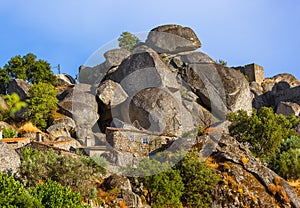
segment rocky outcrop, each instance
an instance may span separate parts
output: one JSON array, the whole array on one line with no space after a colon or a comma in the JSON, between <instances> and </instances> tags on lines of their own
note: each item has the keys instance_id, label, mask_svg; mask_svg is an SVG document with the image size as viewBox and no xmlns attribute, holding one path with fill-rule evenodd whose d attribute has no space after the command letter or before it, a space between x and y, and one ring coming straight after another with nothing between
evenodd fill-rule
<instances>
[{"instance_id":1,"label":"rocky outcrop","mask_svg":"<svg viewBox=\"0 0 300 208\"><path fill-rule=\"evenodd\" d=\"M282 83L286 83L286 86L290 86L287 88L292 88L300 85L300 83L295 76L294 76L290 74L284 73L286 74L280 74L275 76L271 78L266 78L261 85L264 91L265 92L272 91L274 86L281 82Z\"/></svg>"},{"instance_id":2,"label":"rocky outcrop","mask_svg":"<svg viewBox=\"0 0 300 208\"><path fill-rule=\"evenodd\" d=\"M241 207L245 206L256 207L276 207L276 202L287 206L291 205L294 207L300 207L300 200L290 185L283 179L279 177L276 173L269 169L256 159L246 147L239 143L233 138L227 135L223 135L218 143L217 147L212 157L222 165L219 168L219 173L223 179L224 185L220 185L214 190L215 198L214 207L233 207ZM270 185L274 182L275 178L280 181L280 185L286 194L288 198L283 199L283 196L278 198L274 197L272 193L269 189Z\"/></svg>"},{"instance_id":3,"label":"rocky outcrop","mask_svg":"<svg viewBox=\"0 0 300 208\"><path fill-rule=\"evenodd\" d=\"M165 116L171 112L171 109L167 114L164 110L170 109L167 105L174 103L178 106L172 111L177 111L177 119L175 127L173 125L172 129L177 129L176 132L184 130L188 130L198 127L201 121L203 123L211 123L205 119L211 116L203 117L202 115L204 114L200 106L194 101L198 98L194 98L190 89L184 85L176 73L169 67L167 63L163 61L159 55L153 50L144 45L135 48L132 55L122 62L122 63L114 72L109 74L105 77L106 81L101 84L100 87L105 98L106 93L102 89L109 89L105 83L109 80L120 84L117 90L121 92L124 90L128 96L126 101L117 105L110 109L110 107L104 106L103 111L110 110L110 112L103 115L103 119L108 117L107 121L110 121L114 118L130 124L136 121L140 122L140 121L154 124L152 130L159 131L163 129L161 124L156 123L161 122L166 126L165 120L170 124L171 118ZM158 100L152 99L147 99L151 97L154 98L154 90L162 92L169 98L169 102L164 102L164 104L154 103ZM139 107L134 107L134 104L141 95L142 99L146 99L148 104L144 103L142 104L149 105L149 109L139 109ZM151 114L150 109L154 110L154 106L161 108L155 114L153 110L153 118L146 117ZM150 127L149 125L142 125L143 128ZM103 96L100 91L99 91L99 97ZM186 115L183 117L180 115L182 114ZM144 96L149 96L148 98Z\"/></svg>"},{"instance_id":4,"label":"rocky outcrop","mask_svg":"<svg viewBox=\"0 0 300 208\"><path fill-rule=\"evenodd\" d=\"M248 83L244 77L239 71L216 64L206 55L202 53L191 54L181 57L183 65L178 70L182 70L183 78L191 88L196 95L200 98L202 104L216 116L222 119L224 119L228 111L234 112L241 109L245 110L250 113L252 110L252 101L249 88Z\"/></svg>"},{"instance_id":5,"label":"rocky outcrop","mask_svg":"<svg viewBox=\"0 0 300 208\"><path fill-rule=\"evenodd\" d=\"M71 76L67 74L57 74L56 77L57 77L57 81L56 86L63 86L76 84L76 80Z\"/></svg>"},{"instance_id":6,"label":"rocky outcrop","mask_svg":"<svg viewBox=\"0 0 300 208\"><path fill-rule=\"evenodd\" d=\"M71 133L70 132L71 130L75 131L76 127L75 121L69 117L65 116L65 117L57 119L54 120L53 124L49 127L47 129L48 134L49 132L50 137L51 137L54 139L61 137L71 137Z\"/></svg>"},{"instance_id":7,"label":"rocky outcrop","mask_svg":"<svg viewBox=\"0 0 300 208\"><path fill-rule=\"evenodd\" d=\"M286 102L280 102L277 107L276 113L278 114L282 114L286 116L295 115L295 116L299 116L300 110L300 105L296 103Z\"/></svg>"},{"instance_id":8,"label":"rocky outcrop","mask_svg":"<svg viewBox=\"0 0 300 208\"><path fill-rule=\"evenodd\" d=\"M259 96L263 94L263 88L256 82L251 82L249 86L250 88L250 90L253 95L253 97L255 97Z\"/></svg>"},{"instance_id":9,"label":"rocky outcrop","mask_svg":"<svg viewBox=\"0 0 300 208\"><path fill-rule=\"evenodd\" d=\"M119 66L122 62L124 59L128 58L131 54L128 50L121 48L119 49L115 49L108 51L104 54L104 56L106 60L104 64L109 69L113 67Z\"/></svg>"},{"instance_id":10,"label":"rocky outcrop","mask_svg":"<svg viewBox=\"0 0 300 208\"><path fill-rule=\"evenodd\" d=\"M58 105L61 113L71 118L75 121L76 127L76 133L78 138L83 142L87 136L94 138L94 134L93 129L96 124L99 117L98 114L98 104L97 104L94 90L91 85L85 84L79 84L77 85L71 86L59 96L59 100L61 100Z\"/></svg>"},{"instance_id":11,"label":"rocky outcrop","mask_svg":"<svg viewBox=\"0 0 300 208\"><path fill-rule=\"evenodd\" d=\"M198 38L192 29L187 27L183 27L179 25L163 25L165 26L160 26L155 28L151 30L146 41L147 45L152 48L159 53L163 53L174 54L182 52L191 51L195 50L201 47L201 44Z\"/></svg>"},{"instance_id":12,"label":"rocky outcrop","mask_svg":"<svg viewBox=\"0 0 300 208\"><path fill-rule=\"evenodd\" d=\"M253 107L259 109L264 106L271 107L276 110L278 105L282 102L287 102L296 103L300 106L300 86L294 87L293 88L287 87L287 83L285 82L279 82L278 84L274 85L273 90L256 97L253 100Z\"/></svg>"},{"instance_id":13,"label":"rocky outcrop","mask_svg":"<svg viewBox=\"0 0 300 208\"><path fill-rule=\"evenodd\" d=\"M126 207L131 208L139 208L143 207L141 198L136 194L133 191L132 193L132 189L130 181L126 177L117 175L113 174L115 175L112 175L106 179L105 180L103 184L102 184L105 189L109 189L110 190L115 188L118 190L119 190L120 195L119 196L115 201L118 202L122 201L126 203ZM113 206L112 203L111 206Z\"/></svg>"},{"instance_id":14,"label":"rocky outcrop","mask_svg":"<svg viewBox=\"0 0 300 208\"><path fill-rule=\"evenodd\" d=\"M27 98L29 98L29 90L30 86L25 80L21 79L16 79L11 81L10 81L8 85L8 94L10 94L14 93L18 94L21 100L23 100Z\"/></svg>"},{"instance_id":15,"label":"rocky outcrop","mask_svg":"<svg viewBox=\"0 0 300 208\"><path fill-rule=\"evenodd\" d=\"M102 82L98 88L97 91L97 95L100 100L104 105L109 106L116 106L120 104L125 101L128 97L127 93L124 91L120 84L115 82L111 80L107 80L103 82Z\"/></svg>"},{"instance_id":16,"label":"rocky outcrop","mask_svg":"<svg viewBox=\"0 0 300 208\"><path fill-rule=\"evenodd\" d=\"M116 67L125 59L130 55L130 52L124 49L114 49L110 51L107 51L104 55L106 59L106 61L105 62L94 67L82 66L79 69L78 80L81 84L82 83L93 85L97 85L100 84L100 83L106 74L111 68Z\"/></svg>"},{"instance_id":17,"label":"rocky outcrop","mask_svg":"<svg viewBox=\"0 0 300 208\"><path fill-rule=\"evenodd\" d=\"M136 94L132 99L129 108L129 115L132 124L137 122L140 127L147 130L155 132L164 132L168 133L171 132L177 135L181 124L181 115L179 103L167 92L158 88L149 88L141 91Z\"/></svg>"},{"instance_id":18,"label":"rocky outcrop","mask_svg":"<svg viewBox=\"0 0 300 208\"><path fill-rule=\"evenodd\" d=\"M4 172L5 173L12 174L17 173L18 170L21 164L20 158L16 151L8 146L7 144L1 141L0 142L0 171Z\"/></svg>"}]
</instances>

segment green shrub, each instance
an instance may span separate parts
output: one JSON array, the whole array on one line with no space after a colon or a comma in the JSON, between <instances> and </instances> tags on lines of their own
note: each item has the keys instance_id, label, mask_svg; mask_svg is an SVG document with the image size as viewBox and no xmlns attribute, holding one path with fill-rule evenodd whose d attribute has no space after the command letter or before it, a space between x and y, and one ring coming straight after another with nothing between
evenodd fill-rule
<instances>
[{"instance_id":1,"label":"green shrub","mask_svg":"<svg viewBox=\"0 0 300 208\"><path fill-rule=\"evenodd\" d=\"M3 174L0 170L0 207L15 208L38 208L43 207L40 202L27 191L20 182L16 181L15 180L12 176L8 176L7 174Z\"/></svg>"},{"instance_id":2,"label":"green shrub","mask_svg":"<svg viewBox=\"0 0 300 208\"><path fill-rule=\"evenodd\" d=\"M105 173L105 169L97 165L93 159L81 156L76 157L70 156L59 155L52 150L48 150L46 153L28 148L25 148L23 152L20 171L22 178L23 183L27 186L36 186L42 181L46 182L48 179L58 182L64 186L70 186L74 191L82 193L80 194L87 199L94 197L95 187L93 177L98 175L100 173Z\"/></svg>"},{"instance_id":3,"label":"green shrub","mask_svg":"<svg viewBox=\"0 0 300 208\"><path fill-rule=\"evenodd\" d=\"M284 140L281 145L281 151L279 155L272 164L272 168L280 175L286 179L296 179L300 178L300 137L298 136L293 136L289 138Z\"/></svg>"},{"instance_id":4,"label":"green shrub","mask_svg":"<svg viewBox=\"0 0 300 208\"><path fill-rule=\"evenodd\" d=\"M275 158L280 151L281 142L285 139L297 134L293 128L299 123L299 119L294 116L286 117L282 115L275 114L272 108L263 107L257 112L254 111L250 117L245 111L239 111L236 113L232 113L228 114L228 118L232 123L229 127L230 135L236 138L239 142L248 143L250 144L250 148L252 152L255 156L260 157L267 162Z\"/></svg>"},{"instance_id":5,"label":"green shrub","mask_svg":"<svg viewBox=\"0 0 300 208\"><path fill-rule=\"evenodd\" d=\"M180 172L171 168L167 168L168 166L167 164L163 164L156 160L150 159L144 159L139 165L138 170L142 171L146 174L151 176L140 177L139 180L144 186L147 190L145 197L147 201L151 206L155 208L164 207L181 207L180 199L182 195L183 188L184 188L180 174ZM160 172L161 170L165 170L164 172ZM153 173L155 175L149 175Z\"/></svg>"},{"instance_id":6,"label":"green shrub","mask_svg":"<svg viewBox=\"0 0 300 208\"><path fill-rule=\"evenodd\" d=\"M40 201L42 205L46 208L55 208L59 207L72 208L80 208L84 207L81 202L80 194L72 191L70 187L63 187L61 184L54 181L49 180L44 184L40 184L30 190L31 194Z\"/></svg>"},{"instance_id":7,"label":"green shrub","mask_svg":"<svg viewBox=\"0 0 300 208\"><path fill-rule=\"evenodd\" d=\"M31 121L32 123L41 129L45 129L46 128L48 123L51 119L52 114L51 112L56 110L57 108L58 99L56 97L56 91L53 85L52 85L45 83L39 83L35 84L32 84L29 91L30 97L28 111L27 109L26 115Z\"/></svg>"},{"instance_id":8,"label":"green shrub","mask_svg":"<svg viewBox=\"0 0 300 208\"><path fill-rule=\"evenodd\" d=\"M182 160L176 165L176 169L180 171L180 174L182 178L182 182L184 183L184 189L183 194L181 198L181 201L185 207L191 208L196 207L211 207L212 200L211 193L211 189L215 187L219 179L218 175L215 172L215 170L207 166L205 162L199 161L199 153L191 152L185 156L183 160Z\"/></svg>"},{"instance_id":9,"label":"green shrub","mask_svg":"<svg viewBox=\"0 0 300 208\"><path fill-rule=\"evenodd\" d=\"M16 137L17 133L17 131L12 128L4 128L3 131L3 138L12 138Z\"/></svg>"}]
</instances>

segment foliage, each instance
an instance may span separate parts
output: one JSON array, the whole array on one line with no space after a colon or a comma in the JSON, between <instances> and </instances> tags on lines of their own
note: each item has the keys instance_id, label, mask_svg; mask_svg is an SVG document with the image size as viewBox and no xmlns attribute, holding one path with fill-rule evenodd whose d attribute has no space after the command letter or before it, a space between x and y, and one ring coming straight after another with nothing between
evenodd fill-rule
<instances>
[{"instance_id":1,"label":"foliage","mask_svg":"<svg viewBox=\"0 0 300 208\"><path fill-rule=\"evenodd\" d=\"M300 121L294 116L286 117L282 115L275 114L272 108L263 107L257 112L253 112L251 116L247 115L246 111L239 111L236 113L232 113L228 114L228 118L232 123L229 128L230 135L236 138L239 142L248 143L251 145L251 150L254 155L263 159L269 161L275 158L276 154L280 152L280 147L283 140L297 134L293 128Z\"/></svg>"},{"instance_id":2,"label":"foliage","mask_svg":"<svg viewBox=\"0 0 300 208\"><path fill-rule=\"evenodd\" d=\"M40 184L30 190L31 194L38 199L39 199L42 204L45 208L55 208L59 207L74 208L81 208L85 206L82 206L81 201L80 194L72 191L70 187L63 187L61 184L54 181L49 180L44 184Z\"/></svg>"},{"instance_id":3,"label":"foliage","mask_svg":"<svg viewBox=\"0 0 300 208\"><path fill-rule=\"evenodd\" d=\"M12 95L6 95L5 94L4 99L7 104L9 108L9 113L11 117L14 117L15 113L19 112L21 109L27 107L27 103L22 101L21 100L18 94L14 93L10 94Z\"/></svg>"},{"instance_id":4,"label":"foliage","mask_svg":"<svg viewBox=\"0 0 300 208\"><path fill-rule=\"evenodd\" d=\"M208 167L205 162L199 161L199 153L193 152L187 154L184 159L179 162L176 167L180 172L181 177L184 184L184 191L182 196L181 201L185 207L211 207L212 200L211 195L211 189L218 183L219 179L214 169Z\"/></svg>"},{"instance_id":5,"label":"foliage","mask_svg":"<svg viewBox=\"0 0 300 208\"><path fill-rule=\"evenodd\" d=\"M16 137L17 133L17 131L10 127L11 128L4 128L3 131L3 138L12 138Z\"/></svg>"},{"instance_id":6,"label":"foliage","mask_svg":"<svg viewBox=\"0 0 300 208\"><path fill-rule=\"evenodd\" d=\"M8 63L4 66L4 70L6 71L11 79L22 79L27 81L31 83L36 83L41 82L48 83L54 85L55 85L57 80L56 77L51 70L50 64L43 60L36 60L37 57L34 54L30 53L22 57L19 55L11 58ZM6 81L7 79L7 74L4 74L3 78L2 79Z\"/></svg>"},{"instance_id":7,"label":"foliage","mask_svg":"<svg viewBox=\"0 0 300 208\"><path fill-rule=\"evenodd\" d=\"M146 176L139 179L140 182L142 182L147 191L145 197L148 203L153 207L181 207L180 198L182 194L183 189L183 185L182 180L180 176L180 172L178 170L174 170L170 168L165 171L158 174L155 174L160 167L165 168L165 165L161 164L158 160L145 159L142 163L139 164L139 169L143 171L154 173L154 175Z\"/></svg>"},{"instance_id":8,"label":"foliage","mask_svg":"<svg viewBox=\"0 0 300 208\"><path fill-rule=\"evenodd\" d=\"M15 208L38 208L42 207L39 201L28 193L28 191L17 181L15 181L13 177L6 174L3 174L0 170L0 207Z\"/></svg>"},{"instance_id":9,"label":"foliage","mask_svg":"<svg viewBox=\"0 0 300 208\"><path fill-rule=\"evenodd\" d=\"M274 161L273 168L278 174L287 179L296 179L300 178L300 137L298 136L291 136L291 137L284 140L281 145L281 151L277 159Z\"/></svg>"},{"instance_id":10,"label":"foliage","mask_svg":"<svg viewBox=\"0 0 300 208\"><path fill-rule=\"evenodd\" d=\"M129 51L132 51L134 47L137 43L139 43L140 40L134 35L128 32L123 32L118 39L119 43L119 47L126 49Z\"/></svg>"},{"instance_id":11,"label":"foliage","mask_svg":"<svg viewBox=\"0 0 300 208\"><path fill-rule=\"evenodd\" d=\"M47 126L47 122L49 122L51 118L51 111L57 110L57 106L58 100L56 97L56 92L54 86L51 85L46 83L41 83L41 82L36 84L32 84L29 91L30 97L28 111L27 109L26 116L31 120L33 124L42 129L43 129Z\"/></svg>"},{"instance_id":12,"label":"foliage","mask_svg":"<svg viewBox=\"0 0 300 208\"><path fill-rule=\"evenodd\" d=\"M75 191L80 192L83 197L89 198L93 197L94 189L94 182L92 179L96 174L101 173L105 173L105 169L99 166L90 158L79 156L76 157L67 155L59 155L52 150L48 150L46 153L42 152L28 148L25 148L23 152L20 171L22 178L24 184L28 186L36 186L42 181L52 180L58 182L64 186L69 186Z\"/></svg>"},{"instance_id":13,"label":"foliage","mask_svg":"<svg viewBox=\"0 0 300 208\"><path fill-rule=\"evenodd\" d=\"M2 68L0 68L0 94L6 94L6 91L7 85L11 79L8 73L8 71Z\"/></svg>"},{"instance_id":14,"label":"foliage","mask_svg":"<svg viewBox=\"0 0 300 208\"><path fill-rule=\"evenodd\" d=\"M220 59L216 61L216 63L226 67L227 66L227 62L221 59Z\"/></svg>"}]
</instances>

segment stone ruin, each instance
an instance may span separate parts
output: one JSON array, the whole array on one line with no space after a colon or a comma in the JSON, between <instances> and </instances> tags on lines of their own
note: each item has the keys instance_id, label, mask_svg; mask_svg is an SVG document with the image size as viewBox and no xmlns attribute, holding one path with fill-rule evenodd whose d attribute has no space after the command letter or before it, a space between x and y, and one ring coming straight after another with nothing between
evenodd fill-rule
<instances>
[{"instance_id":1,"label":"stone ruin","mask_svg":"<svg viewBox=\"0 0 300 208\"><path fill-rule=\"evenodd\" d=\"M255 82L259 84L260 85L262 84L265 78L264 75L264 68L258 64L252 63L253 64L244 65L246 66L234 67L234 68L240 71L246 76L247 76L249 82Z\"/></svg>"}]
</instances>

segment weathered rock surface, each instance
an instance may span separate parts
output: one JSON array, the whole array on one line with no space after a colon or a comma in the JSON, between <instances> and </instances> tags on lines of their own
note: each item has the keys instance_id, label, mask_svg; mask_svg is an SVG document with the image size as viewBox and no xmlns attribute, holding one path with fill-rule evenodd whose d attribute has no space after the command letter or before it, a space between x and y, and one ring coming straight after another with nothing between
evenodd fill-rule
<instances>
[{"instance_id":1,"label":"weathered rock surface","mask_svg":"<svg viewBox=\"0 0 300 208\"><path fill-rule=\"evenodd\" d=\"M23 100L29 97L29 90L30 86L27 82L22 79L17 79L10 81L8 85L8 94L10 94L14 93L18 94L21 100Z\"/></svg>"},{"instance_id":2,"label":"weathered rock surface","mask_svg":"<svg viewBox=\"0 0 300 208\"><path fill-rule=\"evenodd\" d=\"M177 103L177 109L173 109L179 114L184 114L186 117L179 117L175 119L185 119L184 122L180 120L173 129L178 129L178 126L185 130L189 130L198 126L201 119L205 123L211 123L205 119L210 116L204 117L201 107L196 103L198 102L192 103L198 98L189 98L185 99L183 94L192 93L189 89L184 87L176 73L174 73L155 51L144 45L140 46L135 48L132 55L130 57L123 61L116 71L107 75L105 79L113 81L120 84L121 88L127 93L128 99L124 102L117 105L107 113L101 114L101 123L109 123L114 117L124 122L130 123L130 124L136 120L146 122L150 119L158 120L158 110L154 116L155 118L148 118L149 112L140 113L144 110L138 112L135 111L129 111L132 99L138 94L140 96L149 89L159 89L166 92L165 94L171 99L169 103L165 101L163 105L154 103L154 99L146 101L148 106L155 105L168 110L168 106L163 106L172 103ZM155 124L160 127L155 127L154 129L159 130L163 129L161 124ZM111 109L107 106L102 106L102 110L106 111ZM170 118L164 118L161 116L160 121L167 120L170 124ZM160 110L161 115L168 115L163 113L164 110ZM138 115L139 119L133 118ZM143 128L151 126L144 126L142 125ZM130 114L134 112L134 116ZM188 93L181 93L185 91Z\"/></svg>"},{"instance_id":3,"label":"weathered rock surface","mask_svg":"<svg viewBox=\"0 0 300 208\"><path fill-rule=\"evenodd\" d=\"M271 107L276 110L278 105L282 102L289 102L296 103L300 106L300 86L295 87L291 88L283 88L282 85L286 85L286 83L283 84L282 82L278 84L280 85L281 85L281 87L277 87L278 83L277 85L274 85L273 90L256 97L253 101L253 107L257 108L258 109L262 107L263 106Z\"/></svg>"},{"instance_id":4,"label":"weathered rock surface","mask_svg":"<svg viewBox=\"0 0 300 208\"><path fill-rule=\"evenodd\" d=\"M143 207L141 198L136 194L133 191L132 193L132 189L130 181L126 177L113 174L104 181L103 185L105 188L110 190L116 188L120 191L120 195L118 199L115 201L123 201L125 202L127 207L132 208L139 208Z\"/></svg>"},{"instance_id":5,"label":"weathered rock surface","mask_svg":"<svg viewBox=\"0 0 300 208\"><path fill-rule=\"evenodd\" d=\"M104 54L105 60L106 58L105 64L108 69L113 68L111 67L119 66L124 59L128 58L131 54L128 50L121 48L119 49L115 49L108 51Z\"/></svg>"},{"instance_id":6,"label":"weathered rock surface","mask_svg":"<svg viewBox=\"0 0 300 208\"><path fill-rule=\"evenodd\" d=\"M102 103L108 106L115 106L120 104L125 101L128 97L127 93L124 91L120 84L115 82L111 80L107 80L103 82L102 82L98 88L97 90L97 94Z\"/></svg>"},{"instance_id":7,"label":"weathered rock surface","mask_svg":"<svg viewBox=\"0 0 300 208\"><path fill-rule=\"evenodd\" d=\"M182 67L183 64L187 64L186 65L195 63L204 64L212 64L216 62L206 54L202 52L198 52L198 51L196 52L192 52L187 54L181 55L176 56L175 58L179 58L182 64L178 64L179 66L177 67Z\"/></svg>"},{"instance_id":8,"label":"weathered rock surface","mask_svg":"<svg viewBox=\"0 0 300 208\"><path fill-rule=\"evenodd\" d=\"M130 55L130 52L124 49L114 49L110 51L107 51L104 55L106 59L106 61L105 62L94 67L82 66L80 67L78 77L78 82L88 84L92 85L96 85L100 84L100 83L106 74L110 69L119 65L125 59Z\"/></svg>"},{"instance_id":9,"label":"weathered rock surface","mask_svg":"<svg viewBox=\"0 0 300 208\"><path fill-rule=\"evenodd\" d=\"M233 190L229 191L227 190L229 195L225 194L224 189L220 186L215 189L215 195L216 199L213 207L228 207L240 207L244 206L259 207L276 207L275 199L270 191L269 193L268 188L274 181L275 177L279 177L280 179L280 185L286 193L290 200L290 203L294 207L300 207L300 200L292 188L285 180L281 178L274 172L265 166L253 156L249 150L230 136L223 135L218 143L215 153L211 156L224 165L226 170L220 168L222 177L228 180L228 176L234 179L236 185L241 184L239 187L243 191ZM286 203L288 207L289 203L280 201L280 203ZM227 165L223 164L227 163Z\"/></svg>"},{"instance_id":10,"label":"weathered rock surface","mask_svg":"<svg viewBox=\"0 0 300 208\"><path fill-rule=\"evenodd\" d=\"M253 97L255 97L259 96L263 94L263 88L259 84L255 82L251 82L249 86L250 88L251 93L255 96Z\"/></svg>"},{"instance_id":11,"label":"weathered rock surface","mask_svg":"<svg viewBox=\"0 0 300 208\"><path fill-rule=\"evenodd\" d=\"M57 79L57 83L56 86L60 86L71 85L76 84L76 80L71 76L67 74L58 74L56 75Z\"/></svg>"},{"instance_id":12,"label":"weathered rock surface","mask_svg":"<svg viewBox=\"0 0 300 208\"><path fill-rule=\"evenodd\" d=\"M222 119L224 119L228 111L234 112L241 109L245 110L250 113L252 110L252 101L249 87L248 83L244 77L241 73L234 69L228 68L212 63L206 63L212 61L207 57L202 59L198 58L199 62L187 62L182 66L184 79L189 85L191 87L195 94L199 96L202 105L211 110L214 115ZM192 61L192 58L186 58L186 61ZM206 57L199 53L199 56Z\"/></svg>"},{"instance_id":13,"label":"weathered rock surface","mask_svg":"<svg viewBox=\"0 0 300 208\"><path fill-rule=\"evenodd\" d=\"M159 132L163 132L177 134L179 130L181 123L181 118L182 116L180 110L179 104L170 94L165 91L158 88L148 88L137 93L132 99L129 108L129 114L131 123L138 122L141 127L150 131Z\"/></svg>"},{"instance_id":14,"label":"weathered rock surface","mask_svg":"<svg viewBox=\"0 0 300 208\"><path fill-rule=\"evenodd\" d=\"M51 137L55 138L64 137L71 137L70 131L76 129L76 125L74 120L67 116L62 118L54 120L53 125L47 128L47 132L49 133Z\"/></svg>"},{"instance_id":15,"label":"weathered rock surface","mask_svg":"<svg viewBox=\"0 0 300 208\"><path fill-rule=\"evenodd\" d=\"M1 97L0 98L0 110L7 110L8 108L8 106L4 99Z\"/></svg>"},{"instance_id":16,"label":"weathered rock surface","mask_svg":"<svg viewBox=\"0 0 300 208\"><path fill-rule=\"evenodd\" d=\"M280 102L277 107L276 113L286 115L284 116L288 116L293 115L298 116L300 112L300 105L296 103L286 102Z\"/></svg>"},{"instance_id":17,"label":"weathered rock surface","mask_svg":"<svg viewBox=\"0 0 300 208\"><path fill-rule=\"evenodd\" d=\"M21 164L20 158L16 151L8 146L7 144L1 141L0 142L0 171L6 173L12 174L17 173L18 170Z\"/></svg>"},{"instance_id":18,"label":"weathered rock surface","mask_svg":"<svg viewBox=\"0 0 300 208\"><path fill-rule=\"evenodd\" d=\"M192 29L187 27L183 27L179 25L165 25L157 27L151 30L146 41L147 45L152 48L159 53L165 53L174 54L187 51L192 51L197 49L201 47L201 44L198 38Z\"/></svg>"},{"instance_id":19,"label":"weathered rock surface","mask_svg":"<svg viewBox=\"0 0 300 208\"><path fill-rule=\"evenodd\" d=\"M106 79L110 79L115 82L119 83L129 96L132 96L138 92L144 89L152 87L165 87L171 90L178 91L178 84L176 80L176 74L171 72L171 71L156 52L144 46L142 46L136 49L140 53L135 53L128 58L124 61L122 63L115 72L106 77Z\"/></svg>"},{"instance_id":20,"label":"weathered rock surface","mask_svg":"<svg viewBox=\"0 0 300 208\"><path fill-rule=\"evenodd\" d=\"M294 76L290 74L284 73L285 74L280 74L275 76L271 78L267 78L263 81L262 86L264 92L272 91L274 86L279 83L282 82L284 82L288 84L290 88L292 88L300 85L300 83L295 76Z\"/></svg>"},{"instance_id":21,"label":"weathered rock surface","mask_svg":"<svg viewBox=\"0 0 300 208\"><path fill-rule=\"evenodd\" d=\"M98 117L99 119L98 112L98 104L97 104L94 90L91 85L85 84L77 84L79 85L70 86L65 92L60 95L59 100L61 100L58 105L61 113L71 118L75 121L76 127L76 133L78 138L83 142L87 136L94 138L93 128L97 123Z\"/></svg>"}]
</instances>

